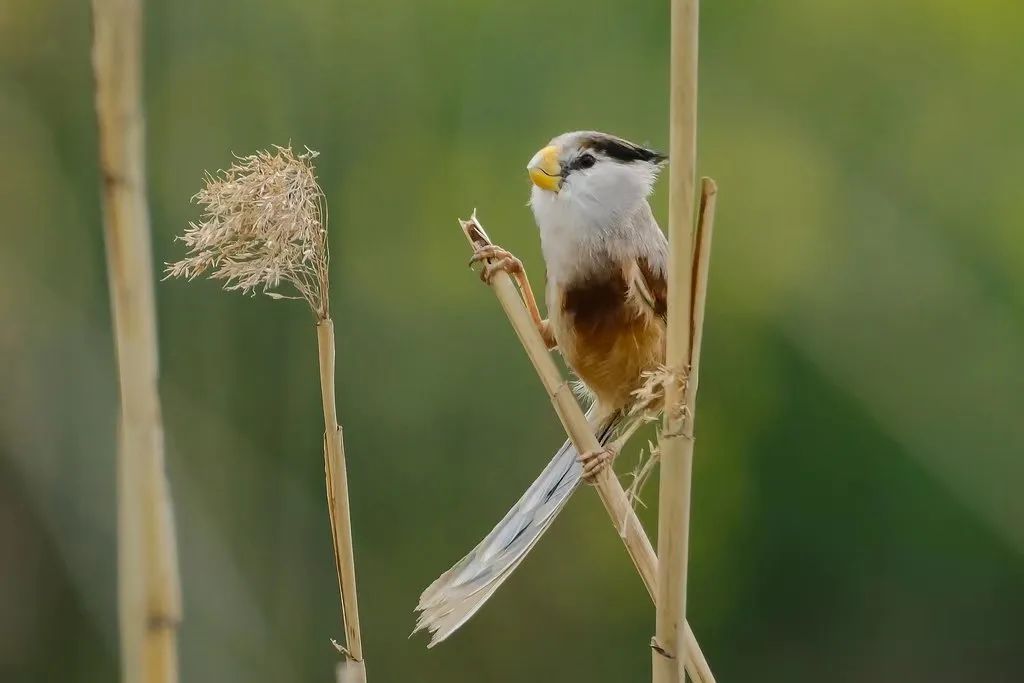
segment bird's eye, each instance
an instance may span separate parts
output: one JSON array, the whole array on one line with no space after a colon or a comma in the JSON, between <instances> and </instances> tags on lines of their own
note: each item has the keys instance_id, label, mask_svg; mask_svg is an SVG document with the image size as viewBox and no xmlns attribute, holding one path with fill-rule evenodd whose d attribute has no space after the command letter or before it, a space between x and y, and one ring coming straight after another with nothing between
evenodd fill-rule
<instances>
[{"instance_id":1,"label":"bird's eye","mask_svg":"<svg viewBox=\"0 0 1024 683\"><path fill-rule=\"evenodd\" d=\"M586 169L592 167L597 162L594 156L588 153L585 153L578 158L577 162L577 166L582 169Z\"/></svg>"}]
</instances>

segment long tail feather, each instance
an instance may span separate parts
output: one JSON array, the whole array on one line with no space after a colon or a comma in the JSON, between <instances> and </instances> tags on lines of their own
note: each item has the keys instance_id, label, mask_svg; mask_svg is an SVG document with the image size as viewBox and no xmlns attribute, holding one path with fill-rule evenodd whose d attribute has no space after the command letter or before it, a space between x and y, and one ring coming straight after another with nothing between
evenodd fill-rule
<instances>
[{"instance_id":1,"label":"long tail feather","mask_svg":"<svg viewBox=\"0 0 1024 683\"><path fill-rule=\"evenodd\" d=\"M576 448L567 440L540 475L495 528L468 554L431 584L422 594L417 608L419 612L415 632L426 629L431 633L430 648L446 639L476 613L520 563L548 528L581 482L582 472ZM601 418L595 405L586 415L597 428L600 443L605 446L609 442L620 419L618 414Z\"/></svg>"}]
</instances>

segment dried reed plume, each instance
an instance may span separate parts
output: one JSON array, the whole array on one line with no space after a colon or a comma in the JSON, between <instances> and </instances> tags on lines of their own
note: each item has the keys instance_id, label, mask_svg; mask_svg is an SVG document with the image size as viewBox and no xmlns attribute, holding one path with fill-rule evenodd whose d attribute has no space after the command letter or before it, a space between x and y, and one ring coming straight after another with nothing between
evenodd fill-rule
<instances>
[{"instance_id":1,"label":"dried reed plume","mask_svg":"<svg viewBox=\"0 0 1024 683\"><path fill-rule=\"evenodd\" d=\"M193 198L205 209L200 223L192 223L180 239L189 248L186 259L167 265L166 276L193 279L204 274L224 282L224 290L253 295L258 291L277 299L304 299L316 318L322 400L325 427L324 448L326 487L336 567L346 636L344 645L334 644L346 659L337 666L338 683L365 683L365 677L359 621L345 457L341 428L337 420L335 390L335 337L329 309L329 259L325 197L318 183L312 161L319 153L309 149L297 156L290 147L276 147L274 152L262 151L239 159L226 171L207 175L205 187Z\"/></svg>"},{"instance_id":2,"label":"dried reed plume","mask_svg":"<svg viewBox=\"0 0 1024 683\"><path fill-rule=\"evenodd\" d=\"M329 317L329 262L324 195L317 181L312 161L319 154L311 149L297 156L290 147L275 147L275 153L264 151L238 159L230 168L215 175L207 174L205 186L193 199L205 209L199 224L192 222L180 239L188 247L188 257L167 266L167 277L183 277L190 280L209 272L209 278L224 280L224 290L253 294L258 290L274 298L301 298L306 300L318 321ZM282 285L292 287L295 292L281 293Z\"/></svg>"}]
</instances>

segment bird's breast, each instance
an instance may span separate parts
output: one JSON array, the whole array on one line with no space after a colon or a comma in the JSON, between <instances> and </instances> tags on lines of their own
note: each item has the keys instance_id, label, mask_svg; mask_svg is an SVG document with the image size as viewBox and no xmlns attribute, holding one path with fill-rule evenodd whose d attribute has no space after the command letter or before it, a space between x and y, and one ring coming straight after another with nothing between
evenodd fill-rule
<instances>
[{"instance_id":1,"label":"bird's breast","mask_svg":"<svg viewBox=\"0 0 1024 683\"><path fill-rule=\"evenodd\" d=\"M628 287L620 268L604 269L602 274L578 278L564 285L554 284L548 291L548 307L555 336L564 357L571 368L595 394L601 404L612 408L622 408L631 402L631 393L641 385L641 373L657 366L664 359L664 324L658 318L640 313L628 300Z\"/></svg>"}]
</instances>

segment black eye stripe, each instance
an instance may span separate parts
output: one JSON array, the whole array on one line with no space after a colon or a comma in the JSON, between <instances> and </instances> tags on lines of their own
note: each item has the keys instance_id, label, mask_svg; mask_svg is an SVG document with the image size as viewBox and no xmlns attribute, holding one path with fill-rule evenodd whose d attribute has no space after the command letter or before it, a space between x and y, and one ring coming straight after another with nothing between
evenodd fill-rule
<instances>
[{"instance_id":1,"label":"black eye stripe","mask_svg":"<svg viewBox=\"0 0 1024 683\"><path fill-rule=\"evenodd\" d=\"M624 163L639 161L658 164L666 160L666 156L654 151L617 138L609 137L599 137L590 140L590 146L608 157Z\"/></svg>"}]
</instances>

